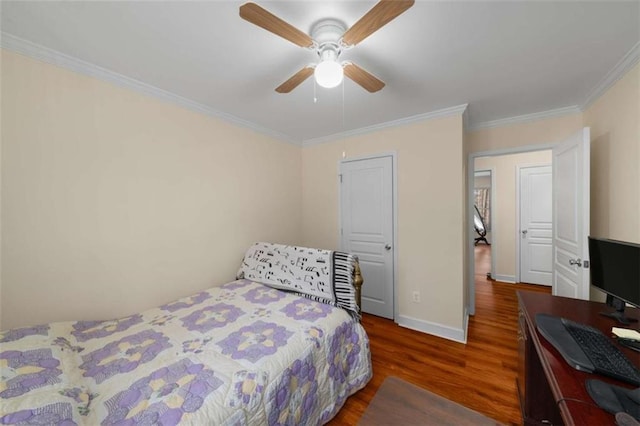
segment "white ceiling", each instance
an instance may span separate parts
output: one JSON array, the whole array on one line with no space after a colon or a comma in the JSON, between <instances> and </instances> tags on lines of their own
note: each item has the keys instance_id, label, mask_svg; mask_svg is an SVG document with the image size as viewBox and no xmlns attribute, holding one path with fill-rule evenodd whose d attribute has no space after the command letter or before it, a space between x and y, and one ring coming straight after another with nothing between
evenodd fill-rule
<instances>
[{"instance_id":1,"label":"white ceiling","mask_svg":"<svg viewBox=\"0 0 640 426\"><path fill-rule=\"evenodd\" d=\"M311 77L290 94L277 94L274 89L302 67L314 61L314 54L241 19L237 11L242 1L144 1L138 2L2 1L1 20L3 39L29 41L193 101L193 105L295 142L312 141L468 103L468 117L472 126L512 117L583 106L593 91L628 53L637 51L640 38L640 1L419 1L412 8L352 49L344 52L341 58L352 60L387 83L381 91L371 94L349 80L336 89L317 89L317 100L314 104L314 83ZM334 17L351 26L377 2L373 1L256 1L263 7L306 33L320 18Z\"/></svg>"}]
</instances>

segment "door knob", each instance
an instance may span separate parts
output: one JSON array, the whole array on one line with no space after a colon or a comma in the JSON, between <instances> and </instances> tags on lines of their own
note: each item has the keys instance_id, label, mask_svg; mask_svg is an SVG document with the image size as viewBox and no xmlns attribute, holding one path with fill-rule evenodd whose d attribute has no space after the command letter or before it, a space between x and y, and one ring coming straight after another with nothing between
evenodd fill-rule
<instances>
[{"instance_id":1,"label":"door knob","mask_svg":"<svg viewBox=\"0 0 640 426\"><path fill-rule=\"evenodd\" d=\"M385 246L385 250L389 251L391 249L391 245L390 244L386 244Z\"/></svg>"},{"instance_id":2,"label":"door knob","mask_svg":"<svg viewBox=\"0 0 640 426\"><path fill-rule=\"evenodd\" d=\"M576 259L569 259L569 264L572 265L582 266L582 262L580 258Z\"/></svg>"},{"instance_id":3,"label":"door knob","mask_svg":"<svg viewBox=\"0 0 640 426\"><path fill-rule=\"evenodd\" d=\"M526 235L528 232L528 230L524 229L526 230L523 230L521 231L523 238L527 236Z\"/></svg>"}]
</instances>

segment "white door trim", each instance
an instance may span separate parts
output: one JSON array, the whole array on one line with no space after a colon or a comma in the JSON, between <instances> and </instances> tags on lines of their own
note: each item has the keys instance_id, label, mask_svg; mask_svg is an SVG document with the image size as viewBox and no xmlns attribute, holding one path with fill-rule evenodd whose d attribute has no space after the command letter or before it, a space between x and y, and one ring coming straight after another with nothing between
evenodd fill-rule
<instances>
[{"instance_id":1,"label":"white door trim","mask_svg":"<svg viewBox=\"0 0 640 426\"><path fill-rule=\"evenodd\" d=\"M473 230L473 214L474 202L473 198L475 159L481 157L531 152L547 150L551 150L557 143L545 143L537 145L528 145L520 147L507 148L469 153L468 157L467 168L467 230ZM467 311L469 315L475 315L475 275L474 246L472 238L468 238L467 244L468 256L467 262L469 283L467 287L469 294L467 295L468 305Z\"/></svg>"},{"instance_id":2,"label":"white door trim","mask_svg":"<svg viewBox=\"0 0 640 426\"><path fill-rule=\"evenodd\" d=\"M398 273L398 228L397 217L398 219L397 208L398 204L397 199L398 190L397 175L397 151L389 151L374 154L344 158L341 158L338 162L338 174L337 178L338 192L338 239L341 251L343 250L342 227L342 206L341 202L342 194L342 187L340 183L340 174L342 163L387 157L391 157L392 161L392 188L393 194L392 198L393 232L393 294L394 322L398 323L398 297L397 293ZM366 277L363 285L366 285Z\"/></svg>"}]
</instances>

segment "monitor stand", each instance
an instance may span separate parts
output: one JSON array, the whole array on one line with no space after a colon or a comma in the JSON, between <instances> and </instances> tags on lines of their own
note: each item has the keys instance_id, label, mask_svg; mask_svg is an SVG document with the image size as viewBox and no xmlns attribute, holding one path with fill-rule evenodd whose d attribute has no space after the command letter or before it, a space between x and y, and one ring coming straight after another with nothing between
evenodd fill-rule
<instances>
[{"instance_id":1,"label":"monitor stand","mask_svg":"<svg viewBox=\"0 0 640 426\"><path fill-rule=\"evenodd\" d=\"M635 322L638 322L638 319L633 318L624 316L624 313L619 311L615 311L617 312L600 312L601 315L612 318L617 320L617 322L622 324L625 325L629 325Z\"/></svg>"},{"instance_id":2,"label":"monitor stand","mask_svg":"<svg viewBox=\"0 0 640 426\"><path fill-rule=\"evenodd\" d=\"M638 319L625 316L624 312L625 310L626 303L622 300L616 297L607 294L606 301L607 305L615 308L617 310L614 312L600 312L601 315L615 319L618 322L625 325L629 325L634 322L638 322Z\"/></svg>"}]
</instances>

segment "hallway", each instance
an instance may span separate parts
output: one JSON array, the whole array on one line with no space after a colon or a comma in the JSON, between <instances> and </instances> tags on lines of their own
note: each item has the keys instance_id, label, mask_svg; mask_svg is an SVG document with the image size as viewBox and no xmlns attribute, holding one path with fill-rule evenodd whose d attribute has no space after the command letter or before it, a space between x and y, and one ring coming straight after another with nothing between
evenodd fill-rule
<instances>
[{"instance_id":1,"label":"hallway","mask_svg":"<svg viewBox=\"0 0 640 426\"><path fill-rule=\"evenodd\" d=\"M483 280L487 278L487 273L491 273L491 246L481 243L477 244L479 245L474 246L475 270L475 277L476 281Z\"/></svg>"}]
</instances>

